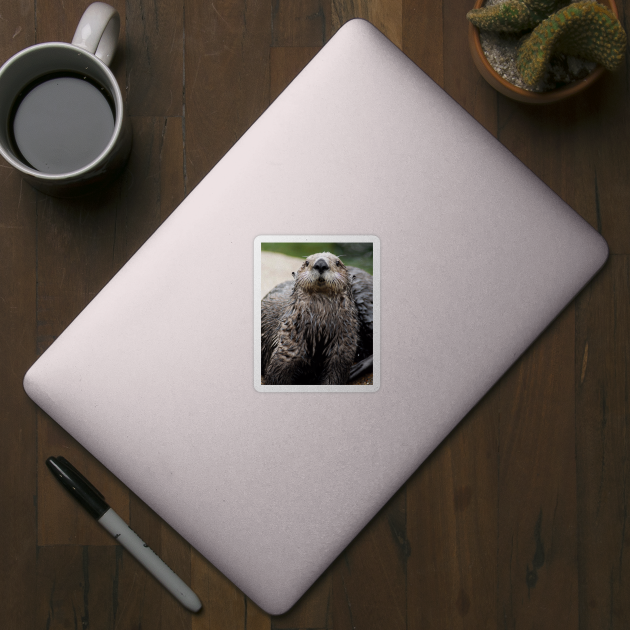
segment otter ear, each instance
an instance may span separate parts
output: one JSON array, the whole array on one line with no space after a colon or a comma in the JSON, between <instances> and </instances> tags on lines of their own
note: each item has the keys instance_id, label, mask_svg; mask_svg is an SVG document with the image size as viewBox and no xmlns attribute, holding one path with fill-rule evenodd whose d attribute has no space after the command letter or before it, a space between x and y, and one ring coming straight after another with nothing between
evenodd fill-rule
<instances>
[{"instance_id":1,"label":"otter ear","mask_svg":"<svg viewBox=\"0 0 630 630\"><path fill-rule=\"evenodd\" d=\"M357 279L356 278L356 274L353 274L352 277L353 280Z\"/></svg>"}]
</instances>

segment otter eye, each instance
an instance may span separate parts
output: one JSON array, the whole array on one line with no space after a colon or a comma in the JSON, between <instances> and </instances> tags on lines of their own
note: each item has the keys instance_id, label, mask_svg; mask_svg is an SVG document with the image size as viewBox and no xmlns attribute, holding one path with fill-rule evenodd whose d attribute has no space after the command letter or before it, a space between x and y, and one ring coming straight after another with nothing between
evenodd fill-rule
<instances>
[{"instance_id":1,"label":"otter eye","mask_svg":"<svg viewBox=\"0 0 630 630\"><path fill-rule=\"evenodd\" d=\"M336 265L337 267L341 266L341 262L338 260L337 262L336 260Z\"/></svg>"},{"instance_id":2,"label":"otter eye","mask_svg":"<svg viewBox=\"0 0 630 630\"><path fill-rule=\"evenodd\" d=\"M304 266L307 267L309 266L309 262L307 261L305 261Z\"/></svg>"}]
</instances>

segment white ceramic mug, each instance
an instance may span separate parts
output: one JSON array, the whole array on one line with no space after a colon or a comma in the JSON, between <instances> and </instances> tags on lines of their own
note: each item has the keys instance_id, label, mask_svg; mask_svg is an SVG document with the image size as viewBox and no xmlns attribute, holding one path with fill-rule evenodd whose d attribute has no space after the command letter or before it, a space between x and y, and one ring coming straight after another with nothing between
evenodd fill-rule
<instances>
[{"instance_id":1,"label":"white ceramic mug","mask_svg":"<svg viewBox=\"0 0 630 630\"><path fill-rule=\"evenodd\" d=\"M102 2L95 2L87 8L80 21L71 44L57 42L43 43L26 48L9 59L0 69L0 154L34 187L50 195L64 197L80 195L109 182L124 167L131 148L131 126L126 116L123 97L114 75L108 67L115 53L120 27L120 16L114 8ZM29 93L34 92L34 86L51 81L50 77L67 76L76 80L84 80L99 89L106 98L113 118L113 130L110 129L112 121L100 126L101 144L96 145L88 162L72 166L68 172L45 172L43 168L37 169L25 158L15 137L14 128L20 108L24 107ZM46 123L45 131L54 138L54 126ZM45 144L48 140L43 135L33 135ZM85 142L90 143L90 135ZM81 155L73 161L81 160Z\"/></svg>"}]
</instances>

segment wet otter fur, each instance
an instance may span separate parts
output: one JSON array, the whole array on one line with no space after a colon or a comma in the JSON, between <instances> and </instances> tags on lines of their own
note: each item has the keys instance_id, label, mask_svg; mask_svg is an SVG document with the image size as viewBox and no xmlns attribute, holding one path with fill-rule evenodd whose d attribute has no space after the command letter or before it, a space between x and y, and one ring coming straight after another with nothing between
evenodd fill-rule
<instances>
[{"instance_id":1,"label":"wet otter fur","mask_svg":"<svg viewBox=\"0 0 630 630\"><path fill-rule=\"evenodd\" d=\"M372 277L360 269L345 266L339 258L328 251L308 256L298 271L293 273L295 279L276 286L261 302L262 323L261 330L261 371L266 385L342 385L347 384L353 363L372 354Z\"/></svg>"}]
</instances>

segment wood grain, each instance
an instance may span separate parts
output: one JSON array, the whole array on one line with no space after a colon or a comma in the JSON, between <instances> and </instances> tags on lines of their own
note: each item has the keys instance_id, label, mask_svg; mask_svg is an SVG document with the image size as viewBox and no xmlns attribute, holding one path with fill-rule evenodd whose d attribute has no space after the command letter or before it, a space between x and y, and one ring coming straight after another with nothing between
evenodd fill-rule
<instances>
[{"instance_id":1,"label":"wood grain","mask_svg":"<svg viewBox=\"0 0 630 630\"><path fill-rule=\"evenodd\" d=\"M550 105L545 108L545 116L541 117L540 112L536 106L512 102L504 97L500 97L498 110L499 140L568 203L597 229L598 225L597 212L597 185L595 179L596 161L593 149L591 123L598 117L596 101L597 94L587 92L571 100ZM529 133L528 142L523 142L523 133Z\"/></svg>"},{"instance_id":2,"label":"wood grain","mask_svg":"<svg viewBox=\"0 0 630 630\"><path fill-rule=\"evenodd\" d=\"M33 604L33 585L36 581L37 561L36 545L37 541L37 433L36 408L25 395L22 386L23 375L36 358L35 330L36 326L36 275L37 269L36 246L36 194L4 160L0 158L0 443L3 447L0 462L0 571L0 619L9 621L15 630L26 630L35 627L35 608ZM23 48L36 42L34 7L31 2L21 1L0 6L0 64Z\"/></svg>"},{"instance_id":3,"label":"wood grain","mask_svg":"<svg viewBox=\"0 0 630 630\"><path fill-rule=\"evenodd\" d=\"M201 611L194 617L192 626L193 630L245 630L247 621L247 606L245 596L234 585L195 550L193 549L191 567L191 588L198 594L204 605Z\"/></svg>"},{"instance_id":4,"label":"wood grain","mask_svg":"<svg viewBox=\"0 0 630 630\"><path fill-rule=\"evenodd\" d=\"M325 629L332 628L333 619L332 602L333 568L326 571L308 590L296 604L285 615L271 616L271 630L314 629Z\"/></svg>"},{"instance_id":5,"label":"wood grain","mask_svg":"<svg viewBox=\"0 0 630 630\"><path fill-rule=\"evenodd\" d=\"M276 47L270 49L270 101L275 100L321 49L320 47Z\"/></svg>"},{"instance_id":6,"label":"wood grain","mask_svg":"<svg viewBox=\"0 0 630 630\"><path fill-rule=\"evenodd\" d=\"M439 85L444 88L444 58L442 53L443 47L443 1L429 0L403 0L403 14L402 47L403 52Z\"/></svg>"},{"instance_id":7,"label":"wood grain","mask_svg":"<svg viewBox=\"0 0 630 630\"><path fill-rule=\"evenodd\" d=\"M497 621L509 628L576 628L578 623L575 426L574 344L575 340L574 307L570 305L502 379L499 430L497 596Z\"/></svg>"},{"instance_id":8,"label":"wood grain","mask_svg":"<svg viewBox=\"0 0 630 630\"><path fill-rule=\"evenodd\" d=\"M336 32L344 24L351 19L358 18L368 20L402 50L402 40L403 30L402 26L403 0L332 0L332 33Z\"/></svg>"},{"instance_id":9,"label":"wood grain","mask_svg":"<svg viewBox=\"0 0 630 630\"><path fill-rule=\"evenodd\" d=\"M38 550L36 589L38 596L35 608L37 622L31 628L45 628L49 630L66 630L79 627L101 630L107 630L114 627L114 619L117 608L116 547L64 545L63 546L43 547Z\"/></svg>"},{"instance_id":10,"label":"wood grain","mask_svg":"<svg viewBox=\"0 0 630 630\"><path fill-rule=\"evenodd\" d=\"M626 212L630 205L630 178L628 178L628 153L624 149L630 141L630 120L628 114L628 104L630 100L630 65L627 61L617 73L606 75L601 79L597 87L597 91L590 95L594 102L594 116L589 118L585 125L588 129L588 151L594 168L590 174L591 187L594 191L595 201L588 218L602 234L607 241L611 252L621 254L630 254L630 213ZM630 12L627 3L622 3L622 12L625 5L626 21Z\"/></svg>"},{"instance_id":11,"label":"wood grain","mask_svg":"<svg viewBox=\"0 0 630 630\"><path fill-rule=\"evenodd\" d=\"M407 566L408 629L439 628L484 628L496 615L498 492L498 425L501 387L493 388L411 478L407 485L407 530L411 551Z\"/></svg>"},{"instance_id":12,"label":"wood grain","mask_svg":"<svg viewBox=\"0 0 630 630\"><path fill-rule=\"evenodd\" d=\"M172 0L168 3L157 0L137 0L126 5L126 33L129 44L125 49L128 113L132 116L182 116L183 102L183 0Z\"/></svg>"},{"instance_id":13,"label":"wood grain","mask_svg":"<svg viewBox=\"0 0 630 630\"><path fill-rule=\"evenodd\" d=\"M126 169L119 183L120 187L113 216L115 224L110 250L113 271L118 271L143 244L179 204L184 199L182 118L148 117L131 117L134 134L134 146Z\"/></svg>"},{"instance_id":14,"label":"wood grain","mask_svg":"<svg viewBox=\"0 0 630 630\"><path fill-rule=\"evenodd\" d=\"M272 36L271 45L282 47L312 47L321 46L327 42L330 37L331 21L331 3L324 0L272 0Z\"/></svg>"},{"instance_id":15,"label":"wood grain","mask_svg":"<svg viewBox=\"0 0 630 630\"><path fill-rule=\"evenodd\" d=\"M627 171L627 154L622 155L624 143L630 141L630 127L623 103L627 103L630 94L622 72L604 76L593 90L585 92L572 99L544 107L542 116L539 107L514 102L500 96L498 114L499 138L503 144L528 166L573 208L606 238L612 253L627 253L630 241L628 214L619 210L630 203L630 182L625 175ZM523 133L528 133L527 142L523 142Z\"/></svg>"},{"instance_id":16,"label":"wood grain","mask_svg":"<svg viewBox=\"0 0 630 630\"><path fill-rule=\"evenodd\" d=\"M0 618L13 620L16 630L32 628L34 623L32 608L29 603L36 570L37 514L37 409L26 396L22 387L23 375L37 357L35 337L36 319L36 274L37 264L35 243L36 225L36 192L22 182L18 174L0 159L0 199L6 200L0 203L0 441L3 447L0 469L0 541L0 591L4 594L0 598Z\"/></svg>"},{"instance_id":17,"label":"wood grain","mask_svg":"<svg viewBox=\"0 0 630 630\"><path fill-rule=\"evenodd\" d=\"M26 47L37 43L36 20L35 8L33 2L26 0L18 0L14 2L2 4L2 20L0 20L0 63L4 64L10 57Z\"/></svg>"},{"instance_id":18,"label":"wood grain","mask_svg":"<svg viewBox=\"0 0 630 630\"><path fill-rule=\"evenodd\" d=\"M628 428L630 405L627 394L630 384L628 361L630 354L630 336L627 325L630 320L630 261L628 256L613 255L603 270L578 299L576 305L576 351L575 364L578 516L579 606L580 628L624 628L630 626L630 610L629 599L630 571L627 559L630 552L630 529L626 526L630 500L630 435Z\"/></svg>"},{"instance_id":19,"label":"wood grain","mask_svg":"<svg viewBox=\"0 0 630 630\"><path fill-rule=\"evenodd\" d=\"M332 566L332 626L337 630L352 630L356 628L387 628L391 630L401 630L407 627L407 604L406 581L407 560L410 553L410 545L406 531L406 488L403 487L343 552Z\"/></svg>"},{"instance_id":20,"label":"wood grain","mask_svg":"<svg viewBox=\"0 0 630 630\"><path fill-rule=\"evenodd\" d=\"M271 14L268 3L258 0L242 3L223 0L211 3L195 2L185 6L185 110L186 191L191 191L269 105L269 48L271 41Z\"/></svg>"},{"instance_id":21,"label":"wood grain","mask_svg":"<svg viewBox=\"0 0 630 630\"><path fill-rule=\"evenodd\" d=\"M485 82L476 69L470 55L468 47L467 31L468 25L464 16L471 7L471 3L467 0L443 0L443 57L444 79L443 88L452 97L492 134L497 136L497 104L498 94Z\"/></svg>"}]
</instances>

